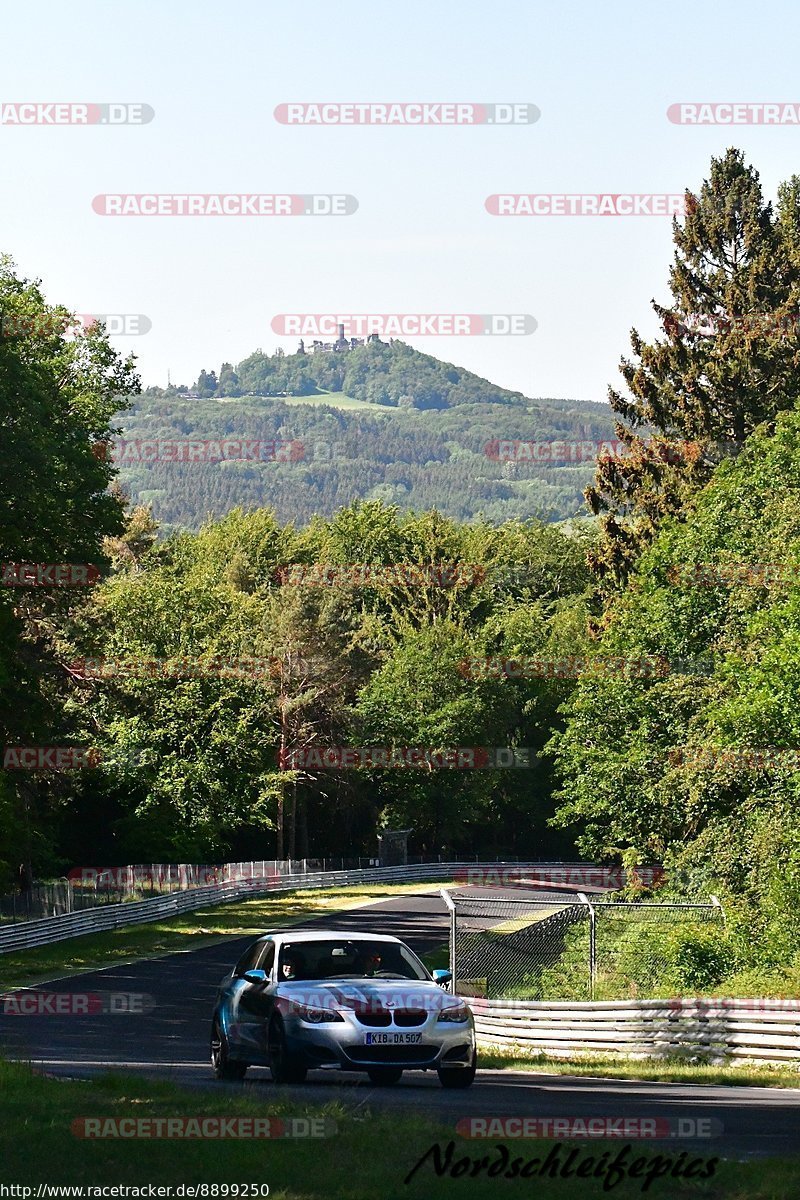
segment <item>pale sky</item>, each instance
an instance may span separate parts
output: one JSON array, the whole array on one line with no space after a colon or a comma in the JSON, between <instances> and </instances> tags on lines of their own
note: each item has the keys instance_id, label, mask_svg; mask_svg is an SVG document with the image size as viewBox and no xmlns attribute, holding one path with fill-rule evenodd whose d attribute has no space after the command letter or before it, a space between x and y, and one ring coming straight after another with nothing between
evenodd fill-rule
<instances>
[{"instance_id":1,"label":"pale sky","mask_svg":"<svg viewBox=\"0 0 800 1200\"><path fill-rule=\"evenodd\" d=\"M156 114L143 126L1 126L0 249L13 254L24 274L43 277L48 297L84 313L144 313L153 324L146 336L116 338L117 347L136 351L144 383L192 382L201 368L239 360L256 348L294 350L297 340L272 333L271 320L279 313L512 313L533 315L539 327L528 337L409 337L412 345L530 395L603 400L632 325L653 334L649 298L665 299L672 240L667 216L493 218L484 207L486 196L497 192L674 193L700 185L712 155L737 144L760 171L767 195L800 166L800 126L687 127L670 123L666 108L680 101L800 101L797 60L800 7L781 0L764 10L738 0L717 4L504 0L491 5L467 0L274 4L265 0L140 0L132 5L42 0L34 5L3 5L1 102L144 103ZM294 101L438 101L536 104L542 117L528 125L444 127L288 126L274 120L275 106ZM344 217L102 217L91 206L97 193L344 193L358 197L358 212Z\"/></svg>"}]
</instances>

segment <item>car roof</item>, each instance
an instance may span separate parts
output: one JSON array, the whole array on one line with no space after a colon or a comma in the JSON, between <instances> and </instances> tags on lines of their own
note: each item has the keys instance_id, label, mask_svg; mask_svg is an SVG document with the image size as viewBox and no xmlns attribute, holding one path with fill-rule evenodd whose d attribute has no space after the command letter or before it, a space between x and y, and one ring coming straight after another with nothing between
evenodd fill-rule
<instances>
[{"instance_id":1,"label":"car roof","mask_svg":"<svg viewBox=\"0 0 800 1200\"><path fill-rule=\"evenodd\" d=\"M386 935L344 930L314 930L293 929L282 931L275 931L262 935L262 941L268 937L285 941L297 942L312 941L378 941L389 943L400 943L400 939L392 935Z\"/></svg>"}]
</instances>

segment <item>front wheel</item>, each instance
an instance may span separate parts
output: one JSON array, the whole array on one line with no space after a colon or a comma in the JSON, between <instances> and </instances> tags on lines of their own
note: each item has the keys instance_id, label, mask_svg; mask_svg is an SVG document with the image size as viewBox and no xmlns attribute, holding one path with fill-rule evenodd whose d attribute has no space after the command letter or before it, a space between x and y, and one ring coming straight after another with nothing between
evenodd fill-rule
<instances>
[{"instance_id":1,"label":"front wheel","mask_svg":"<svg viewBox=\"0 0 800 1200\"><path fill-rule=\"evenodd\" d=\"M376 1067L368 1070L368 1075L371 1082L377 1086L391 1086L397 1084L403 1076L403 1068L383 1067Z\"/></svg>"},{"instance_id":2,"label":"front wheel","mask_svg":"<svg viewBox=\"0 0 800 1200\"><path fill-rule=\"evenodd\" d=\"M215 1078L219 1080L239 1080L244 1079L248 1064L230 1058L227 1041L218 1020L216 1018L212 1027L210 1050L211 1063Z\"/></svg>"},{"instance_id":3,"label":"front wheel","mask_svg":"<svg viewBox=\"0 0 800 1200\"><path fill-rule=\"evenodd\" d=\"M437 1072L441 1085L446 1088L460 1089L470 1087L474 1082L477 1066L477 1052L473 1053L472 1064L468 1067L437 1068Z\"/></svg>"},{"instance_id":4,"label":"front wheel","mask_svg":"<svg viewBox=\"0 0 800 1200\"><path fill-rule=\"evenodd\" d=\"M282 1020L276 1016L269 1025L268 1044L271 1074L274 1082L279 1084L290 1083L300 1084L304 1082L307 1074L307 1066L294 1054L289 1049Z\"/></svg>"}]
</instances>

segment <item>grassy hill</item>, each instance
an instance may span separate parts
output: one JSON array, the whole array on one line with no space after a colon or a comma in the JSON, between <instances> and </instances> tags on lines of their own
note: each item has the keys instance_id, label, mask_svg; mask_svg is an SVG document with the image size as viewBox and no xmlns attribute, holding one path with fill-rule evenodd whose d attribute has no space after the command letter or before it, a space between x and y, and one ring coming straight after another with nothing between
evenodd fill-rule
<instances>
[{"instance_id":1,"label":"grassy hill","mask_svg":"<svg viewBox=\"0 0 800 1200\"><path fill-rule=\"evenodd\" d=\"M340 352L297 353L293 355L277 354L270 356L259 350L240 363L234 372L228 363L220 370L216 394L249 394L263 396L311 396L326 392L340 392L361 401L382 406L440 410L468 403L487 403L524 406L526 401L522 394L498 387L465 369L423 353L398 340L385 343L378 340Z\"/></svg>"}]
</instances>

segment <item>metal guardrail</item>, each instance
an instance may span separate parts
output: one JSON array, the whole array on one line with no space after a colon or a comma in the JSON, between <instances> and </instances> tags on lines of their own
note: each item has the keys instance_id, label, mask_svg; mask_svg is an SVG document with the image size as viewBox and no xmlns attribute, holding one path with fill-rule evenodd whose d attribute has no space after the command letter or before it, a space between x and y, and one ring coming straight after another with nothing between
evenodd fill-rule
<instances>
[{"instance_id":1,"label":"metal guardrail","mask_svg":"<svg viewBox=\"0 0 800 1200\"><path fill-rule=\"evenodd\" d=\"M710 1062L756 1060L767 1062L800 1062L800 999L691 999L552 1002L494 999L465 996L473 1011L479 1040L484 1044L554 1057L579 1057L588 1053L614 1053L632 1057L690 1057ZM144 901L105 905L94 909L0 927L0 954L160 919L223 903L299 890L377 883L425 882L456 878L481 867L494 872L498 863L430 863L424 865L285 875L278 881L233 882L191 889ZM564 867L562 863L514 864L532 874Z\"/></svg>"},{"instance_id":2,"label":"metal guardrail","mask_svg":"<svg viewBox=\"0 0 800 1200\"><path fill-rule=\"evenodd\" d=\"M149 922L219 904L292 891L370 883L388 883L440 881L483 870L489 875L503 868L503 864L466 862L434 863L343 871L309 872L277 878L225 882L204 887L196 887L145 900L103 905L98 907L0 927L0 955L89 934L113 930L131 925ZM560 871L565 867L597 869L588 864L538 863L513 863L513 869L534 872Z\"/></svg>"},{"instance_id":3,"label":"metal guardrail","mask_svg":"<svg viewBox=\"0 0 800 1200\"><path fill-rule=\"evenodd\" d=\"M556 1058L611 1053L634 1058L689 1058L714 1064L729 1061L800 1062L800 999L688 999L580 1002L552 1002L499 1000L465 997L473 1012L479 1041L487 1045L517 1051L530 1056L541 1054Z\"/></svg>"},{"instance_id":4,"label":"metal guardrail","mask_svg":"<svg viewBox=\"0 0 800 1200\"><path fill-rule=\"evenodd\" d=\"M280 860L255 860L206 864L168 863L130 864L112 867L75 867L64 877L47 881L38 881L29 887L0 896L0 926L10 921L29 921L67 914L98 905L137 901L164 896L178 891L244 881L251 887L256 879L267 880L271 884L286 876L352 871L399 865L412 866L443 863L441 856L408 857L401 862L390 859L384 862L365 856L346 859L338 855L334 858ZM549 868L551 883L558 877L563 890L577 891L581 887L622 887L625 875L621 867L599 867L584 863L549 863L536 861L536 868ZM512 886L532 864L528 861L496 859L488 871L476 855L465 871L465 883L485 878L503 887ZM642 868L646 884L664 876L661 868ZM574 877L582 881L575 886Z\"/></svg>"},{"instance_id":5,"label":"metal guardrail","mask_svg":"<svg viewBox=\"0 0 800 1200\"><path fill-rule=\"evenodd\" d=\"M74 912L99 905L136 901L158 897L187 889L245 881L251 885L255 879L275 880L283 876L342 870L357 870L384 865L399 865L363 857L352 859L255 860L207 864L166 863L131 864L109 868L75 867L67 876L54 880L38 882L25 889L0 896L0 925L9 921L30 921ZM412 863L433 861L429 859L410 859Z\"/></svg>"}]
</instances>

